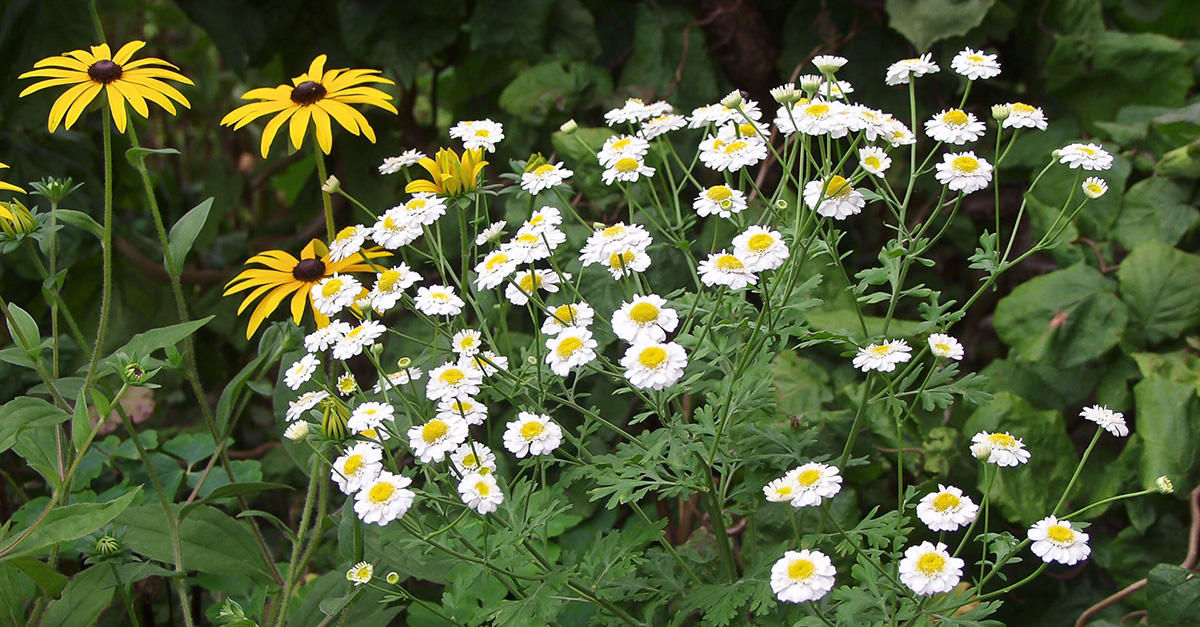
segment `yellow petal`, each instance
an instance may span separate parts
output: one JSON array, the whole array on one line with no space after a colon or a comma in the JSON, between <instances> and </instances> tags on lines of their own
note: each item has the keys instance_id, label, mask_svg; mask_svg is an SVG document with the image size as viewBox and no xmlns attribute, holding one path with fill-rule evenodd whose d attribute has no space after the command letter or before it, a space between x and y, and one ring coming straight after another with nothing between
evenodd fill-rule
<instances>
[{"instance_id":1,"label":"yellow petal","mask_svg":"<svg viewBox=\"0 0 1200 627\"><path fill-rule=\"evenodd\" d=\"M247 339L249 339L265 319L269 315L276 309L289 292L296 288L294 285L285 285L277 288L266 296L263 299L253 313L248 328L247 335Z\"/></svg>"},{"instance_id":2,"label":"yellow petal","mask_svg":"<svg viewBox=\"0 0 1200 627\"><path fill-rule=\"evenodd\" d=\"M112 61L117 64L123 66L129 61L136 52L147 44L143 41L134 40L127 43L119 49L117 53L112 57Z\"/></svg>"},{"instance_id":3,"label":"yellow petal","mask_svg":"<svg viewBox=\"0 0 1200 627\"><path fill-rule=\"evenodd\" d=\"M96 60L112 60L111 50L107 43L103 43L91 47L91 53Z\"/></svg>"},{"instance_id":4,"label":"yellow petal","mask_svg":"<svg viewBox=\"0 0 1200 627\"><path fill-rule=\"evenodd\" d=\"M302 148L302 145L309 121L311 117L310 107L300 107L291 118L289 128L290 134L290 138L294 147L298 150Z\"/></svg>"},{"instance_id":5,"label":"yellow petal","mask_svg":"<svg viewBox=\"0 0 1200 627\"><path fill-rule=\"evenodd\" d=\"M405 193L414 193L423 192L437 194L445 193L442 187L435 183L430 181L421 179L422 180L414 180L408 183L405 188Z\"/></svg>"},{"instance_id":6,"label":"yellow petal","mask_svg":"<svg viewBox=\"0 0 1200 627\"><path fill-rule=\"evenodd\" d=\"M147 57L122 65L123 69L128 70L132 69L158 65L173 69L178 70L178 66L159 58ZM192 84L189 79L187 84Z\"/></svg>"},{"instance_id":7,"label":"yellow petal","mask_svg":"<svg viewBox=\"0 0 1200 627\"><path fill-rule=\"evenodd\" d=\"M298 326L301 322L304 310L304 306L308 300L310 289L299 289L293 296L290 305L291 312L293 320Z\"/></svg>"},{"instance_id":8,"label":"yellow petal","mask_svg":"<svg viewBox=\"0 0 1200 627\"><path fill-rule=\"evenodd\" d=\"M330 117L326 111L320 107L318 103L305 108L311 113L314 130L319 146L325 154L329 154L332 147L332 134Z\"/></svg>"},{"instance_id":9,"label":"yellow petal","mask_svg":"<svg viewBox=\"0 0 1200 627\"><path fill-rule=\"evenodd\" d=\"M50 57L37 61L34 65L35 68L49 67L59 67L86 72L90 66L79 59L67 56L57 56L55 57Z\"/></svg>"},{"instance_id":10,"label":"yellow petal","mask_svg":"<svg viewBox=\"0 0 1200 627\"><path fill-rule=\"evenodd\" d=\"M89 52L82 50L76 50L67 52L63 55L77 60L85 65L85 70L97 61L98 59Z\"/></svg>"},{"instance_id":11,"label":"yellow petal","mask_svg":"<svg viewBox=\"0 0 1200 627\"><path fill-rule=\"evenodd\" d=\"M349 106L334 100L324 99L316 104L323 109L335 120L348 131L355 135L360 135L360 125L366 123L365 118L356 110Z\"/></svg>"},{"instance_id":12,"label":"yellow petal","mask_svg":"<svg viewBox=\"0 0 1200 627\"><path fill-rule=\"evenodd\" d=\"M282 85L274 88L255 88L243 94L242 99L247 100L257 99L258 100L290 100L291 89Z\"/></svg>"},{"instance_id":13,"label":"yellow petal","mask_svg":"<svg viewBox=\"0 0 1200 627\"><path fill-rule=\"evenodd\" d=\"M127 83L135 85L142 88L137 91L144 99L155 103L173 115L178 113L173 103L157 89L151 84L143 84L143 80L149 83L158 83L152 79L123 79L119 83Z\"/></svg>"},{"instance_id":14,"label":"yellow petal","mask_svg":"<svg viewBox=\"0 0 1200 627\"><path fill-rule=\"evenodd\" d=\"M270 146L277 132L284 123L297 112L301 110L298 108L290 108L282 111L269 121L263 132L261 147L261 152L264 159L268 156Z\"/></svg>"},{"instance_id":15,"label":"yellow petal","mask_svg":"<svg viewBox=\"0 0 1200 627\"><path fill-rule=\"evenodd\" d=\"M64 128L69 129L92 101L93 101L103 88L102 84L94 83L88 83L86 88L72 104L67 111L64 123Z\"/></svg>"},{"instance_id":16,"label":"yellow petal","mask_svg":"<svg viewBox=\"0 0 1200 627\"><path fill-rule=\"evenodd\" d=\"M72 69L62 68L45 68L27 71L19 76L20 79L44 77L53 78L60 78L71 77L78 81L83 81L90 80L86 74Z\"/></svg>"},{"instance_id":17,"label":"yellow petal","mask_svg":"<svg viewBox=\"0 0 1200 627\"><path fill-rule=\"evenodd\" d=\"M142 96L142 92L147 90L127 81L123 81L117 80L109 86L118 90L130 104L136 112L144 118L149 118L149 113L146 103L146 99Z\"/></svg>"},{"instance_id":18,"label":"yellow petal","mask_svg":"<svg viewBox=\"0 0 1200 627\"><path fill-rule=\"evenodd\" d=\"M328 57L324 54L319 55L312 61L306 74L307 78L306 80L319 81L323 73L323 69L327 58Z\"/></svg>"},{"instance_id":19,"label":"yellow petal","mask_svg":"<svg viewBox=\"0 0 1200 627\"><path fill-rule=\"evenodd\" d=\"M49 132L53 133L71 106L83 93L97 84L87 82L75 86L69 89L61 95L52 105L49 117Z\"/></svg>"},{"instance_id":20,"label":"yellow petal","mask_svg":"<svg viewBox=\"0 0 1200 627\"><path fill-rule=\"evenodd\" d=\"M70 84L80 83L81 81L76 78L54 78L40 81L28 87L21 92L18 97L23 97L46 88ZM85 84L91 81L83 81Z\"/></svg>"},{"instance_id":21,"label":"yellow petal","mask_svg":"<svg viewBox=\"0 0 1200 627\"><path fill-rule=\"evenodd\" d=\"M105 88L110 110L118 132L124 134L127 122L127 115L124 98L119 90L113 84L109 84Z\"/></svg>"}]
</instances>

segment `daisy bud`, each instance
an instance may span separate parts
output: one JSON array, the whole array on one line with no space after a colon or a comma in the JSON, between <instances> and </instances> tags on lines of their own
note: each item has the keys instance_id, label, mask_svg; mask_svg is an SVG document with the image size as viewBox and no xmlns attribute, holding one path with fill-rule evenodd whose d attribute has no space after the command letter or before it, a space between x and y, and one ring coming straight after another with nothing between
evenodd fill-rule
<instances>
[{"instance_id":1,"label":"daisy bud","mask_svg":"<svg viewBox=\"0 0 1200 627\"><path fill-rule=\"evenodd\" d=\"M97 540L95 546L95 552L102 557L109 557L119 552L121 547L118 539L110 535L105 535Z\"/></svg>"},{"instance_id":2,"label":"daisy bud","mask_svg":"<svg viewBox=\"0 0 1200 627\"><path fill-rule=\"evenodd\" d=\"M397 365L400 369L405 369L411 366L412 360L409 358L405 357L398 360Z\"/></svg>"},{"instance_id":3,"label":"daisy bud","mask_svg":"<svg viewBox=\"0 0 1200 627\"><path fill-rule=\"evenodd\" d=\"M811 95L819 90L824 81L824 77L817 75L804 75L799 78L800 85L803 91Z\"/></svg>"},{"instance_id":4,"label":"daisy bud","mask_svg":"<svg viewBox=\"0 0 1200 627\"><path fill-rule=\"evenodd\" d=\"M1172 494L1174 491L1174 487L1172 482L1166 475L1156 478L1155 485L1156 489L1162 494Z\"/></svg>"},{"instance_id":5,"label":"daisy bud","mask_svg":"<svg viewBox=\"0 0 1200 627\"><path fill-rule=\"evenodd\" d=\"M784 199L780 199L775 201L775 205L776 209L781 210L785 210L789 207L789 203Z\"/></svg>"},{"instance_id":6,"label":"daisy bud","mask_svg":"<svg viewBox=\"0 0 1200 627\"><path fill-rule=\"evenodd\" d=\"M1010 117L1012 110L1011 104L996 104L991 107L991 110L993 118L998 121L1003 121Z\"/></svg>"},{"instance_id":7,"label":"daisy bud","mask_svg":"<svg viewBox=\"0 0 1200 627\"><path fill-rule=\"evenodd\" d=\"M985 462L991 457L991 447L987 442L974 443L970 448L972 455L981 462Z\"/></svg>"},{"instance_id":8,"label":"daisy bud","mask_svg":"<svg viewBox=\"0 0 1200 627\"><path fill-rule=\"evenodd\" d=\"M386 574L386 582L389 584L394 585L398 583L400 578L398 572L393 571Z\"/></svg>"},{"instance_id":9,"label":"daisy bud","mask_svg":"<svg viewBox=\"0 0 1200 627\"><path fill-rule=\"evenodd\" d=\"M803 96L796 88L794 83L787 83L769 90L772 96L779 104L791 104L796 102Z\"/></svg>"},{"instance_id":10,"label":"daisy bud","mask_svg":"<svg viewBox=\"0 0 1200 627\"><path fill-rule=\"evenodd\" d=\"M324 193L333 194L340 192L340 180L335 176L331 175L324 183L321 188Z\"/></svg>"},{"instance_id":11,"label":"daisy bud","mask_svg":"<svg viewBox=\"0 0 1200 627\"><path fill-rule=\"evenodd\" d=\"M740 90L734 90L720 100L720 104L731 109L736 109L742 104L743 98Z\"/></svg>"},{"instance_id":12,"label":"daisy bud","mask_svg":"<svg viewBox=\"0 0 1200 627\"><path fill-rule=\"evenodd\" d=\"M813 58L814 65L824 74L833 74L846 64L847 60L843 57L832 55L819 55Z\"/></svg>"},{"instance_id":13,"label":"daisy bud","mask_svg":"<svg viewBox=\"0 0 1200 627\"><path fill-rule=\"evenodd\" d=\"M564 123L560 127L560 131L565 134L570 134L574 132L578 129L578 125L574 119L570 119Z\"/></svg>"},{"instance_id":14,"label":"daisy bud","mask_svg":"<svg viewBox=\"0 0 1200 627\"><path fill-rule=\"evenodd\" d=\"M7 235L14 238L32 233L38 225L33 215L23 203L15 199L9 202L0 202L0 228Z\"/></svg>"},{"instance_id":15,"label":"daisy bud","mask_svg":"<svg viewBox=\"0 0 1200 627\"><path fill-rule=\"evenodd\" d=\"M310 430L309 425L306 421L300 420L289 425L284 432L284 437L293 442L300 442L306 440Z\"/></svg>"},{"instance_id":16,"label":"daisy bud","mask_svg":"<svg viewBox=\"0 0 1200 627\"><path fill-rule=\"evenodd\" d=\"M531 355L532 356L527 357L527 363L532 366L536 366L538 362L538 361L536 357Z\"/></svg>"},{"instance_id":17,"label":"daisy bud","mask_svg":"<svg viewBox=\"0 0 1200 627\"><path fill-rule=\"evenodd\" d=\"M381 353L383 349L383 345L381 343L377 343L370 346L367 350L371 352L377 359Z\"/></svg>"}]
</instances>

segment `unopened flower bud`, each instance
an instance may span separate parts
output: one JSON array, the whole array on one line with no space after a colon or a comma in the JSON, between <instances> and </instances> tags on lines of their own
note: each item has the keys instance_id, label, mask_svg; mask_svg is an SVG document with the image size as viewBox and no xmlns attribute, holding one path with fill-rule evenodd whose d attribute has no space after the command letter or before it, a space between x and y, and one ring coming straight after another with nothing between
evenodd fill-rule
<instances>
[{"instance_id":1,"label":"unopened flower bud","mask_svg":"<svg viewBox=\"0 0 1200 627\"><path fill-rule=\"evenodd\" d=\"M984 442L980 442L971 445L970 449L973 456L981 462L985 462L990 458L992 450L990 444Z\"/></svg>"},{"instance_id":2,"label":"unopened flower bud","mask_svg":"<svg viewBox=\"0 0 1200 627\"><path fill-rule=\"evenodd\" d=\"M330 194L334 194L340 191L340 180L335 176L331 175L324 183L321 188L323 192Z\"/></svg>"},{"instance_id":3,"label":"unopened flower bud","mask_svg":"<svg viewBox=\"0 0 1200 627\"><path fill-rule=\"evenodd\" d=\"M824 81L824 77L817 75L804 75L799 78L799 82L802 90L810 95L813 94L819 90Z\"/></svg>"},{"instance_id":4,"label":"unopened flower bud","mask_svg":"<svg viewBox=\"0 0 1200 627\"><path fill-rule=\"evenodd\" d=\"M998 121L1003 121L1010 117L1012 110L1011 105L1005 104L996 104L991 107L991 110L993 118Z\"/></svg>"},{"instance_id":5,"label":"unopened flower bud","mask_svg":"<svg viewBox=\"0 0 1200 627\"><path fill-rule=\"evenodd\" d=\"M528 173L533 172L540 166L547 164L547 161L543 155L539 152L531 155L527 161L526 165L523 172Z\"/></svg>"},{"instance_id":6,"label":"unopened flower bud","mask_svg":"<svg viewBox=\"0 0 1200 627\"><path fill-rule=\"evenodd\" d=\"M578 129L578 125L574 119L570 119L562 124L560 127L560 131L565 134L570 134L574 132Z\"/></svg>"},{"instance_id":7,"label":"unopened flower bud","mask_svg":"<svg viewBox=\"0 0 1200 627\"><path fill-rule=\"evenodd\" d=\"M409 357L404 357L398 360L397 364L400 369L405 369L411 366L412 361Z\"/></svg>"},{"instance_id":8,"label":"unopened flower bud","mask_svg":"<svg viewBox=\"0 0 1200 627\"><path fill-rule=\"evenodd\" d=\"M802 95L796 88L795 84L790 82L774 88L770 90L772 96L779 104L791 104L796 102Z\"/></svg>"},{"instance_id":9,"label":"unopened flower bud","mask_svg":"<svg viewBox=\"0 0 1200 627\"><path fill-rule=\"evenodd\" d=\"M1165 475L1157 478L1155 484L1156 489L1162 494L1172 494L1174 491L1174 487L1172 481Z\"/></svg>"},{"instance_id":10,"label":"unopened flower bud","mask_svg":"<svg viewBox=\"0 0 1200 627\"><path fill-rule=\"evenodd\" d=\"M721 99L720 104L730 109L736 109L743 103L743 97L740 90L734 90Z\"/></svg>"},{"instance_id":11,"label":"unopened flower bud","mask_svg":"<svg viewBox=\"0 0 1200 627\"><path fill-rule=\"evenodd\" d=\"M819 55L813 58L813 62L819 71L825 74L830 74L834 73L847 63L847 59L836 55Z\"/></svg>"},{"instance_id":12,"label":"unopened flower bud","mask_svg":"<svg viewBox=\"0 0 1200 627\"><path fill-rule=\"evenodd\" d=\"M140 383L145 375L146 374L139 362L130 362L123 368L123 376L126 381L132 384Z\"/></svg>"},{"instance_id":13,"label":"unopened flower bud","mask_svg":"<svg viewBox=\"0 0 1200 627\"><path fill-rule=\"evenodd\" d=\"M386 574L386 583L394 585L399 582L400 577L398 573L393 571Z\"/></svg>"},{"instance_id":14,"label":"unopened flower bud","mask_svg":"<svg viewBox=\"0 0 1200 627\"><path fill-rule=\"evenodd\" d=\"M118 539L110 535L105 535L97 540L95 546L95 551L99 556L108 557L114 555L119 552L121 547Z\"/></svg>"},{"instance_id":15,"label":"unopened flower bud","mask_svg":"<svg viewBox=\"0 0 1200 627\"><path fill-rule=\"evenodd\" d=\"M781 198L775 201L774 205L775 205L776 209L781 210L785 210L790 206L787 200Z\"/></svg>"},{"instance_id":16,"label":"unopened flower bud","mask_svg":"<svg viewBox=\"0 0 1200 627\"><path fill-rule=\"evenodd\" d=\"M300 420L290 424L286 429L284 433L284 437L291 441L296 442L304 441L308 437L310 430L309 424L306 421Z\"/></svg>"},{"instance_id":17,"label":"unopened flower bud","mask_svg":"<svg viewBox=\"0 0 1200 627\"><path fill-rule=\"evenodd\" d=\"M36 220L28 208L21 201L15 200L0 203L0 229L4 234L14 238L32 233L36 226Z\"/></svg>"}]
</instances>

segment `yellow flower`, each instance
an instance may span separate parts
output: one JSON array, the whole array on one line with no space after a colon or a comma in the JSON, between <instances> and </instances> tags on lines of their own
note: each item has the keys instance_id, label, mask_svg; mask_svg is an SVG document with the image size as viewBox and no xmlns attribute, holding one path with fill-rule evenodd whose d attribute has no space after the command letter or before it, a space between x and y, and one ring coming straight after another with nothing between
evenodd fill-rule
<instances>
[{"instance_id":1,"label":"yellow flower","mask_svg":"<svg viewBox=\"0 0 1200 627\"><path fill-rule=\"evenodd\" d=\"M479 176L487 162L483 160L483 149L465 149L461 160L453 150L442 149L435 155L436 159L423 158L418 163L431 174L433 180L413 180L406 186L405 191L409 193L425 192L449 196L455 196L475 190Z\"/></svg>"},{"instance_id":2,"label":"yellow flower","mask_svg":"<svg viewBox=\"0 0 1200 627\"><path fill-rule=\"evenodd\" d=\"M22 74L19 78L45 78L20 92L20 97L51 87L73 85L54 101L47 124L52 133L65 118L64 128L68 130L97 95L104 91L118 132L124 133L127 123L126 101L140 116L148 118L147 101L155 103L174 115L176 111L172 99L187 108L191 105L180 92L160 79L165 79L193 85L191 80L175 71L177 67L161 59L147 58L131 61L131 57L146 44L142 41L132 41L122 46L114 56L107 44L92 46L90 52L81 49L68 52L61 56L48 57L37 62L34 70Z\"/></svg>"},{"instance_id":3,"label":"yellow flower","mask_svg":"<svg viewBox=\"0 0 1200 627\"><path fill-rule=\"evenodd\" d=\"M299 150L311 119L320 148L327 154L331 151L332 141L331 118L354 135L362 134L374 144L376 135L364 116L349 104L366 104L375 106L396 114L397 110L390 102L391 96L376 88L363 86L368 83L395 84L390 80L378 75L380 70L362 69L340 69L324 70L327 55L320 55L313 60L307 72L293 79L293 85L253 89L243 95L243 99L260 101L242 106L227 114L221 121L221 125L233 125L235 130L264 115L275 114L264 129L261 146L262 157L266 158L272 141L279 130L290 119L289 131L293 146Z\"/></svg>"},{"instance_id":4,"label":"yellow flower","mask_svg":"<svg viewBox=\"0 0 1200 627\"><path fill-rule=\"evenodd\" d=\"M0 191L15 191L21 193L26 193L25 190L15 185L2 181L0 181ZM0 163L0 169L5 169L9 168L8 164Z\"/></svg>"},{"instance_id":5,"label":"yellow flower","mask_svg":"<svg viewBox=\"0 0 1200 627\"><path fill-rule=\"evenodd\" d=\"M239 315L255 300L262 298L252 314L247 331L248 340L263 321L291 294L290 308L294 322L300 323L306 304L312 309L318 326L328 325L328 317L320 313L312 304L311 287L334 273L375 272L367 260L387 256L392 253L378 249L365 250L336 262L330 261L328 248L323 242L313 239L302 251L299 259L286 252L275 250L265 251L250 258L247 262L261 264L267 268L252 268L245 270L227 284L223 295L227 296L253 288L252 292L244 299L238 310Z\"/></svg>"}]
</instances>

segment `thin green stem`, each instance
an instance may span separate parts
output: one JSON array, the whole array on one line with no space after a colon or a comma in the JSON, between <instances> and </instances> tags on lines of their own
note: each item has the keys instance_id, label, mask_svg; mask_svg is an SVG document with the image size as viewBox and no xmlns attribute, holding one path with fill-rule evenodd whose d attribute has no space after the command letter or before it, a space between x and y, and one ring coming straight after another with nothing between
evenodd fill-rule
<instances>
[{"instance_id":1,"label":"thin green stem","mask_svg":"<svg viewBox=\"0 0 1200 627\"><path fill-rule=\"evenodd\" d=\"M327 241L331 243L334 240L336 232L333 214L330 194L324 190L324 186L328 178L324 155L314 132L313 143L313 153L315 158L318 178L318 185L321 194L325 219L327 237Z\"/></svg>"}]
</instances>

